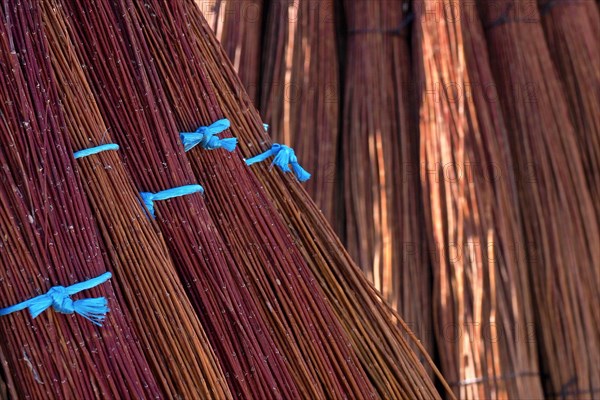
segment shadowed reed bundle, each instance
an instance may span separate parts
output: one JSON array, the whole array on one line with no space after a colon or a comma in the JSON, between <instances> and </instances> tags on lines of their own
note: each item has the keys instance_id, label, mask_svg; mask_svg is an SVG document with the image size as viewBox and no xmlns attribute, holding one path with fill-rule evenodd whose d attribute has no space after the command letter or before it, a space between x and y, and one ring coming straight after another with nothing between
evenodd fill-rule
<instances>
[{"instance_id":1,"label":"shadowed reed bundle","mask_svg":"<svg viewBox=\"0 0 600 400\"><path fill-rule=\"evenodd\" d=\"M409 114L410 76L411 67L405 25L409 18L402 3L373 0L349 0L344 3L348 29L342 138L343 152L344 190L346 213L346 242L348 250L386 300L394 307L413 329L429 351L433 350L433 340L431 320L431 275L425 247L422 210L418 180L417 137Z\"/></svg>"},{"instance_id":2,"label":"shadowed reed bundle","mask_svg":"<svg viewBox=\"0 0 600 400\"><path fill-rule=\"evenodd\" d=\"M338 161L340 82L335 30L334 0L275 0L267 3L265 29L262 56L260 110L263 120L270 126L269 131L274 141L293 147L302 161L303 166L312 174L312 178L303 185L317 205L335 228L339 227L343 210L339 194Z\"/></svg>"},{"instance_id":3,"label":"shadowed reed bundle","mask_svg":"<svg viewBox=\"0 0 600 400\"><path fill-rule=\"evenodd\" d=\"M258 95L260 91L260 83L263 19L263 0L196 0L196 3L222 45L238 74L249 97L254 105L258 106Z\"/></svg>"}]
</instances>

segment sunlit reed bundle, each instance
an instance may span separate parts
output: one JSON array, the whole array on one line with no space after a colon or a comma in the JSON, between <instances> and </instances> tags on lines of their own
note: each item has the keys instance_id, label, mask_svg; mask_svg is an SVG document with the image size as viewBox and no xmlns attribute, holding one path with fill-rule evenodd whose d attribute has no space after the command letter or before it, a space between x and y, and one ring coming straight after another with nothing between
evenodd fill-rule
<instances>
[{"instance_id":1,"label":"sunlit reed bundle","mask_svg":"<svg viewBox=\"0 0 600 400\"><path fill-rule=\"evenodd\" d=\"M39 15L26 1L9 8L3 8L0 38L0 92L3 100L0 104L0 162L1 167L0 190L0 280L2 284L0 307L11 306L47 293L53 286L67 286L101 276L108 271L103 256L105 249L98 240L96 227L75 170L72 150L69 143L61 140L65 125L59 109L58 98L48 64ZM75 399L112 398L152 398L162 396L132 328L126 300L119 294L123 287L115 277L74 297L72 306L85 314L66 315L48 309L34 319L24 310L0 317L2 368L11 379L10 396L15 399L71 398ZM92 298L106 297L110 310L102 321L102 308L92 308ZM67 310L69 305L65 298L60 306ZM57 289L55 296L57 302L61 292ZM103 323L101 328L92 323Z\"/></svg>"},{"instance_id":2,"label":"sunlit reed bundle","mask_svg":"<svg viewBox=\"0 0 600 400\"><path fill-rule=\"evenodd\" d=\"M342 198L339 193L341 187L338 173L339 109L340 105L339 70L335 31L334 0L275 0L267 3L261 75L261 92L259 109L264 121L270 126L269 130L274 142L282 143L293 147L304 168L312 174L312 178L303 185L331 224L339 231L343 208Z\"/></svg>"},{"instance_id":3,"label":"sunlit reed bundle","mask_svg":"<svg viewBox=\"0 0 600 400\"><path fill-rule=\"evenodd\" d=\"M348 0L345 4L349 37L346 58L344 109L343 152L344 189L346 212L347 249L387 300L413 328L428 350L432 349L433 338L431 326L431 275L425 247L420 192L418 185L417 136L411 126L409 115L410 63L406 31L402 26L407 21L402 2L362 0Z\"/></svg>"},{"instance_id":4,"label":"sunlit reed bundle","mask_svg":"<svg viewBox=\"0 0 600 400\"><path fill-rule=\"evenodd\" d=\"M593 198L598 218L600 220L600 151L600 13L594 1L588 0L538 0L547 42L567 99L569 112L577 138L586 178Z\"/></svg>"},{"instance_id":5,"label":"sunlit reed bundle","mask_svg":"<svg viewBox=\"0 0 600 400\"><path fill-rule=\"evenodd\" d=\"M258 106L258 96L260 89L260 69L262 44L263 0L195 0L197 4L225 50L240 78L248 95L254 105Z\"/></svg>"},{"instance_id":6,"label":"sunlit reed bundle","mask_svg":"<svg viewBox=\"0 0 600 400\"><path fill-rule=\"evenodd\" d=\"M380 396L388 398L439 398L438 394L409 344L416 340L402 320L396 317L387 305L381 302L379 296L345 251L323 215L293 176L283 174L266 164L251 166L271 196L271 200L285 221L305 260L317 279L358 353L360 361ZM195 54L201 54L207 66L209 92L213 92L224 114L231 120L234 131L240 141L239 146L245 158L253 156L271 146L269 135L265 133L258 113L246 107L249 98L241 91L241 84L233 69L222 61L225 54L192 1L184 1L186 18L177 23L188 28L187 37L194 37L194 41L190 43ZM180 76L169 84L176 86L190 85L187 76ZM193 70L189 58L177 58L177 62ZM204 153L191 153L192 158L200 157ZM241 97L235 97L232 93L241 93ZM201 104L199 96L196 104Z\"/></svg>"},{"instance_id":7,"label":"sunlit reed bundle","mask_svg":"<svg viewBox=\"0 0 600 400\"><path fill-rule=\"evenodd\" d=\"M137 328L138 337L142 340L153 373L167 398L221 398L232 397L200 323L186 295L162 238L158 235L139 202L136 188L131 183L116 151L107 151L79 159L78 168L96 215L115 277L122 286ZM51 58L55 74L53 82L61 83L61 99L64 112L67 131L75 149L85 149L105 143L112 143L112 135L105 126L78 60L73 52L62 18L62 13L53 10L49 2L44 2L45 32L51 51Z\"/></svg>"},{"instance_id":8,"label":"sunlit reed bundle","mask_svg":"<svg viewBox=\"0 0 600 400\"><path fill-rule=\"evenodd\" d=\"M494 84L488 60L484 35L471 3L447 0L440 4L435 15L428 14L427 10L436 9L437 1L431 0L417 5L414 31L415 69L418 93L421 169L421 177L434 279L434 323L443 373L460 399L525 398L543 398L534 340L527 336L534 322L522 235L513 168L507 141L507 133L499 104L495 101Z\"/></svg>"},{"instance_id":9,"label":"sunlit reed bundle","mask_svg":"<svg viewBox=\"0 0 600 400\"><path fill-rule=\"evenodd\" d=\"M600 240L593 202L597 200L590 195L575 132L570 121L565 98L546 44L536 7L527 7L527 14L523 14L524 3L505 0L491 4L481 2L483 19L487 32L490 60L498 87L499 99L506 118L510 145L514 160L527 174L527 179L519 179L519 196L526 236L528 263L539 324L536 339L539 345L541 365L547 374L544 387L550 397L573 398L590 398L598 396L598 378L600 374L600 315L597 311L600 287Z\"/></svg>"},{"instance_id":10,"label":"sunlit reed bundle","mask_svg":"<svg viewBox=\"0 0 600 400\"><path fill-rule=\"evenodd\" d=\"M284 224L268 203L268 198L238 153L229 154L223 150L210 152L199 145L187 154L199 154L192 159L192 166L198 179L207 189L206 203L209 210L219 221L218 227L231 250L231 255L242 274L249 278L256 295L264 305L263 313L280 345L279 350L290 362L288 367L293 370L304 397L337 397L347 395L354 397L372 396L372 389L348 341L347 335L340 326L314 278L295 246ZM132 12L130 16L134 24L147 27L145 37L137 38L153 45L148 57L157 60L162 82L188 81L187 85L166 85L166 99L178 99L172 113L181 131L191 131L199 125L208 125L222 115L215 99L206 98L202 103L198 94L207 89L202 53L196 53L187 41L169 42L169 36L183 37L187 35L183 27L182 8L173 3L169 7L157 2L151 5L151 13L144 7L137 8L137 15ZM178 137L178 130L171 133ZM187 63L179 63L186 57Z\"/></svg>"},{"instance_id":11,"label":"sunlit reed bundle","mask_svg":"<svg viewBox=\"0 0 600 400\"><path fill-rule=\"evenodd\" d=\"M227 244L223 240L199 194L193 193L154 204L157 225L167 239L167 244L221 366L233 395L248 398L297 398L301 393L287 363L274 341L262 315L262 304L252 286L251 277L241 275ZM79 3L65 2L61 6L71 20L67 26L81 63L87 65L88 80L106 122L115 140L122 146L119 152L124 157L133 180L140 191L156 192L197 183L183 150L159 86L149 84L160 82L150 61L144 61L146 42L137 42L136 34L139 25L132 22L129 15L121 11L115 12L102 2L90 11Z\"/></svg>"}]
</instances>

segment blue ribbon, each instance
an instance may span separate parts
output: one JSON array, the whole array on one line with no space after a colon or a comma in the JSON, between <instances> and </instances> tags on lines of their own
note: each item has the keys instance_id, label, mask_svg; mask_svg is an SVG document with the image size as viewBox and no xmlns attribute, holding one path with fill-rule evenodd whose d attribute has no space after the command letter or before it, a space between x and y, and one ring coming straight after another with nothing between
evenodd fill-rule
<instances>
[{"instance_id":1,"label":"blue ribbon","mask_svg":"<svg viewBox=\"0 0 600 400\"><path fill-rule=\"evenodd\" d=\"M257 162L263 161L272 156L274 156L271 166L275 165L285 172L292 172L289 167L291 164L294 174L300 182L306 181L312 176L298 164L298 160L293 149L287 146L275 143L274 143L270 149L261 154L246 160L246 165L251 165Z\"/></svg>"},{"instance_id":2,"label":"blue ribbon","mask_svg":"<svg viewBox=\"0 0 600 400\"><path fill-rule=\"evenodd\" d=\"M234 151L237 144L237 138L225 138L221 139L215 136L230 128L230 121L227 119L222 119L217 121L209 126L201 126L194 132L184 132L180 133L180 138L184 146L186 152L190 150L197 145L200 144L204 149L211 150L222 148L230 152Z\"/></svg>"},{"instance_id":3,"label":"blue ribbon","mask_svg":"<svg viewBox=\"0 0 600 400\"><path fill-rule=\"evenodd\" d=\"M80 292L97 286L105 282L113 276L110 272L106 272L98 277L66 287L60 286L55 286L49 289L47 293L25 301L16 305L5 308L0 310L0 317L8 314L26 309L29 309L32 318L36 318L44 311L51 307L58 312L66 314L77 313L90 321L96 325L101 326L106 314L109 310L107 299L103 297L97 298L91 298L73 301L70 296Z\"/></svg>"},{"instance_id":4,"label":"blue ribbon","mask_svg":"<svg viewBox=\"0 0 600 400\"><path fill-rule=\"evenodd\" d=\"M141 192L140 195L144 203L150 214L154 218L155 216L154 205L154 201L171 199L172 198L178 197L195 193L204 193L204 190L202 186L196 184L194 185L188 185L175 188L169 189L155 193L147 192Z\"/></svg>"},{"instance_id":5,"label":"blue ribbon","mask_svg":"<svg viewBox=\"0 0 600 400\"><path fill-rule=\"evenodd\" d=\"M110 150L119 150L119 145L115 144L105 144L99 146L81 150L74 153L73 155L75 159L85 157L105 151Z\"/></svg>"}]
</instances>

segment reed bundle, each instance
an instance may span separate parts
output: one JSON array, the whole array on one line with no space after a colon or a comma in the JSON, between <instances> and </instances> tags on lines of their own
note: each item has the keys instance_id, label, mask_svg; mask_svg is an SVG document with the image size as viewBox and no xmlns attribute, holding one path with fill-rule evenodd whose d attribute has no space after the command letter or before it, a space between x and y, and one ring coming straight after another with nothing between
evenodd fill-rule
<instances>
[{"instance_id":1,"label":"reed bundle","mask_svg":"<svg viewBox=\"0 0 600 400\"><path fill-rule=\"evenodd\" d=\"M137 191L128 176L117 152L109 151L81 159L78 163L79 173L86 184L86 189L100 229L116 280L122 284L137 330L138 336L142 342L153 371L166 398L231 398L226 382L203 329L187 297L165 243L153 227L139 203ZM50 2L44 2L45 36L48 40L54 73L53 81L65 83L61 87L61 100L65 116L66 130L74 147L80 149L90 148L105 142L112 143L111 135L104 123L69 39L61 13L53 11Z\"/></svg>"},{"instance_id":2,"label":"reed bundle","mask_svg":"<svg viewBox=\"0 0 600 400\"><path fill-rule=\"evenodd\" d=\"M263 165L257 165L252 167L287 225L291 235L316 278L330 304L358 352L359 359L379 395L386 398L440 398L417 357L411 349L409 342L418 342L404 322L386 305L344 249L322 213L295 179ZM264 131L260 118L241 88L241 84L232 67L223 62L224 53L199 11L191 1L183 1L184 11L178 24L187 29L185 37L195 39L189 43L195 56L172 58L180 65L189 64L188 69L195 72L198 68L191 61L201 56L204 64L211 67L206 69L209 93L214 95L223 114L228 117L239 140L239 148L244 156L250 157L271 145L269 137ZM174 91L189 84L189 76L180 75L171 81L162 80ZM179 97L173 96L174 109L178 109L180 102L175 101ZM430 361L422 346L418 346L424 357ZM190 155L193 159L205 154L197 152ZM200 107L199 94L194 105ZM162 50L167 54L174 46ZM173 70L168 64L164 67L168 70Z\"/></svg>"},{"instance_id":3,"label":"reed bundle","mask_svg":"<svg viewBox=\"0 0 600 400\"><path fill-rule=\"evenodd\" d=\"M481 3L482 18L485 22L491 63L498 87L499 99L506 118L510 147L515 161L527 174L526 179L518 179L519 201L522 211L528 255L528 267L530 271L538 324L538 335L541 364L548 376L545 387L547 397L586 398L597 397L600 368L600 316L597 311L600 283L600 249L597 245L600 240L597 220L574 130L569 118L565 97L546 44L536 3L524 9L524 3L504 0L493 4Z\"/></svg>"},{"instance_id":4,"label":"reed bundle","mask_svg":"<svg viewBox=\"0 0 600 400\"><path fill-rule=\"evenodd\" d=\"M415 74L419 91L420 151L422 164L421 177L434 274L434 323L443 374L454 387L455 394L462 399L523 398L543 398L535 345L525 334L534 322L529 280L522 252L523 235L517 200L514 171L507 141L507 133L500 106L491 100L496 98L483 30L470 2L445 0L440 4L434 0L427 0L415 8L416 20L414 32ZM441 12L433 16L427 12L436 8Z\"/></svg>"},{"instance_id":5,"label":"reed bundle","mask_svg":"<svg viewBox=\"0 0 600 400\"><path fill-rule=\"evenodd\" d=\"M278 344L277 353L284 359L294 361L280 367L290 371L288 394L283 397L339 397L349 394L356 397L371 397L372 389L343 331L322 295L309 270L304 263L283 225L270 208L266 196L260 192L259 185L239 155L230 156L224 151L207 152L199 146L197 150L204 156L193 159L192 168L207 190L206 207L218 220L217 230L222 234L230 251L228 255L245 279L255 299L259 299L262 308L256 312L257 317L269 321L271 334ZM187 85L165 86L167 93L163 94L160 88L151 93L163 108L153 114L154 123L165 127L165 132L175 138L179 137L178 131L192 131L200 124L207 125L221 113L207 95L203 102L197 103L198 95L207 88L203 80L202 54L187 52L187 41L171 39L184 37L181 8L175 3L168 6L159 2L131 7L125 2L113 4L116 21L103 21L103 25L123 27L124 34L117 37L130 45L141 62L130 65L126 63L122 68L131 70L130 76L135 80L134 72L141 64L149 75L155 74L151 63L140 60L154 60L160 74L153 76L152 82L175 82L175 77L187 79ZM98 98L115 98L121 84L114 76L108 79L112 67L100 65L90 60L87 65L95 65L90 80L97 82L95 90ZM89 45L80 47L79 51L89 53L82 57L113 54L125 59L127 51L116 46L92 49ZM149 122L139 115L134 126L128 128L152 137L145 127ZM140 85L134 92L139 97L148 96L149 87ZM183 54L192 66L195 59L199 62L193 72L182 63ZM178 152L178 148L167 143L163 145L165 154ZM112 112L112 106L107 102L99 105L105 114ZM112 126L117 126L126 115L111 118ZM168 109L166 103L177 98L174 109ZM89 12L88 17L97 18L96 12ZM125 142L128 138L118 135L120 142ZM178 123L182 129L177 130L172 123ZM83 12L76 17L83 19ZM145 26L143 31L136 28Z\"/></svg>"},{"instance_id":6,"label":"reed bundle","mask_svg":"<svg viewBox=\"0 0 600 400\"><path fill-rule=\"evenodd\" d=\"M263 317L259 297L253 289L251 277L243 276L200 196L193 194L155 203L158 226L165 237L172 256L219 361L233 395L248 398L297 398L300 393L289 366L277 346ZM86 75L106 123L121 147L120 151L137 188L154 192L196 183L196 179L186 159L166 103L161 97L161 89L149 82L159 82L149 57L144 60L146 43L137 41L138 27L117 4L100 3L91 11L80 3L65 2L57 4L69 18L66 26L80 61L87 66Z\"/></svg>"},{"instance_id":7,"label":"reed bundle","mask_svg":"<svg viewBox=\"0 0 600 400\"><path fill-rule=\"evenodd\" d=\"M410 74L411 70L406 30L401 27L408 21L404 3L379 0L349 0L344 3L349 34L346 58L343 128L343 167L345 183L344 191L346 210L346 240L348 250L383 296L411 326L428 351L433 349L431 302L431 273L426 251L418 176L417 136L413 134L409 114Z\"/></svg>"},{"instance_id":8,"label":"reed bundle","mask_svg":"<svg viewBox=\"0 0 600 400\"><path fill-rule=\"evenodd\" d=\"M27 1L10 7L6 4L0 10L3 23L0 27L0 92L3 100L0 104L0 162L2 166L0 183L1 291L0 302L2 307L12 306L47 293L51 286L67 286L103 275L107 272L104 247L99 238L90 209L77 176L71 146L62 136L65 123L59 110L57 89L49 72L47 54L43 41L40 16ZM160 391L135 334L120 282L109 280L86 291L87 302L76 304L61 299L61 289L54 289L52 301L61 301L60 308L90 307L81 312L89 321L78 315L67 316L47 310L34 319L24 310L0 317L2 367L10 381L9 393L12 398L147 398L161 396ZM111 311L103 318L104 307L92 308L92 297L106 298ZM104 324L98 329L94 324Z\"/></svg>"},{"instance_id":9,"label":"reed bundle","mask_svg":"<svg viewBox=\"0 0 600 400\"><path fill-rule=\"evenodd\" d=\"M339 111L340 95L339 70L334 13L334 0L275 0L267 3L265 30L262 57L260 111L264 121L270 126L269 131L274 141L288 145L294 148L303 165L313 176L303 185L330 222L339 232L340 222L343 215L342 199L337 197L341 187L338 175Z\"/></svg>"},{"instance_id":10,"label":"reed bundle","mask_svg":"<svg viewBox=\"0 0 600 400\"><path fill-rule=\"evenodd\" d=\"M260 79L263 24L263 0L195 0L198 6L223 47L239 76L248 95L254 105L258 105L258 97L260 90Z\"/></svg>"},{"instance_id":11,"label":"reed bundle","mask_svg":"<svg viewBox=\"0 0 600 400\"><path fill-rule=\"evenodd\" d=\"M600 199L600 13L594 1L584 0L545 0L539 0L540 11L548 45L553 61L563 85L570 117L575 130L586 178L593 199ZM593 201L599 221L600 219L600 201Z\"/></svg>"},{"instance_id":12,"label":"reed bundle","mask_svg":"<svg viewBox=\"0 0 600 400\"><path fill-rule=\"evenodd\" d=\"M222 151L206 151L199 146L187 154L199 154L190 161L199 181L204 182L208 194L206 204L211 213L219 217L219 227L232 251L232 255L243 274L252 278L252 283L264 304L264 315L270 322L274 335L279 338L280 350L289 360L294 360L289 367L296 369L300 384L305 384L306 397L338 397L347 394L360 397L371 395L372 389L352 349L347 346L348 339L322 295L313 275L293 243L285 226L269 204L268 198L237 152L232 156ZM190 131L199 125L206 125L223 115L213 97L199 103L197 94L207 89L203 64L193 62L203 60L203 53L194 53L194 48L184 41L172 43L167 35L185 36L183 8L172 5L167 7L158 2L151 4L153 16L141 6L131 18L141 25L147 27L145 41L152 44L150 57L156 59L163 83L187 81L187 86L165 84L166 100L178 99L172 112L180 131ZM244 199L237 206L232 199ZM180 62L183 58L190 60L185 63Z\"/></svg>"}]
</instances>

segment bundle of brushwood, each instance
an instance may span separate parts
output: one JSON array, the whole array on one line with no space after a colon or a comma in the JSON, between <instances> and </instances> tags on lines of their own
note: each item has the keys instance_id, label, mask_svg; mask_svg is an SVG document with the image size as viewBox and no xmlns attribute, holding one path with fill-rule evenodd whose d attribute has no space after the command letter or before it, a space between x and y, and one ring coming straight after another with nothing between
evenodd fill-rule
<instances>
[{"instance_id":1,"label":"bundle of brushwood","mask_svg":"<svg viewBox=\"0 0 600 400\"><path fill-rule=\"evenodd\" d=\"M593 199L600 199L600 13L595 3L589 0L563 1L551 0L538 0L548 46L566 95L569 112L575 130L586 178ZM594 201L597 215L600 222L600 201Z\"/></svg>"},{"instance_id":2,"label":"bundle of brushwood","mask_svg":"<svg viewBox=\"0 0 600 400\"><path fill-rule=\"evenodd\" d=\"M342 199L338 197L341 186L337 171L339 128L339 70L334 19L334 0L275 0L268 3L262 58L260 111L264 121L271 126L269 131L274 141L293 147L302 162L303 167L312 174L312 178L303 185L322 212L338 232L343 214Z\"/></svg>"},{"instance_id":3,"label":"bundle of brushwood","mask_svg":"<svg viewBox=\"0 0 600 400\"><path fill-rule=\"evenodd\" d=\"M104 246L99 240L90 208L84 196L70 144L62 140L60 133L66 125L60 111L58 95L49 71L39 13L26 1L12 7L3 7L0 12L3 22L0 27L0 92L3 100L0 104L0 162L2 166L0 182L0 280L2 284L0 295L0 317L2 368L10 383L8 393L13 399L78 398L153 398L163 396L145 357L134 330L121 283L107 273ZM83 290L77 299L71 300L70 296ZM61 313L46 309L50 307Z\"/></svg>"},{"instance_id":4,"label":"bundle of brushwood","mask_svg":"<svg viewBox=\"0 0 600 400\"><path fill-rule=\"evenodd\" d=\"M98 222L115 278L122 286L133 316L139 337L142 341L153 372L167 398L222 398L231 397L225 380L202 327L186 294L164 242L153 227L139 203L137 191L130 180L116 151L107 151L80 159L78 168ZM60 86L61 101L65 116L66 130L75 148L85 149L106 143L112 143L111 135L104 123L68 37L61 13L52 10L50 2L44 2L44 14L45 36L48 40L54 74L53 82L69 82Z\"/></svg>"},{"instance_id":5,"label":"bundle of brushwood","mask_svg":"<svg viewBox=\"0 0 600 400\"><path fill-rule=\"evenodd\" d=\"M252 169L270 196L268 203L274 205L287 225L289 235L295 243L323 291L320 295L324 295L351 339L350 343L358 352L359 359L378 394L386 398L435 398L439 397L417 356L410 348L409 341L417 344L423 357L430 361L428 356L402 320L385 304L345 251L321 212L291 174L284 174L266 165L254 165ZM249 158L272 146L268 134L264 132L261 119L255 110L248 108L249 98L240 90L241 84L232 67L223 61L225 54L192 0L174 1L182 10L172 11L172 18L162 18L154 23L170 21L185 33L176 36L190 38L189 42L182 40L175 44L168 38L173 36L165 26L154 33L164 35L162 39L147 40L157 45L154 59L166 75L162 80L177 113L181 107L189 107L189 113L197 113L205 107L203 94L214 96L223 115L231 120L232 131L238 137L241 154ZM183 102L181 92L187 86L195 88L196 96L188 100L189 104ZM204 162L205 152L193 151L188 154L196 162ZM186 69L187 73L178 72L178 68ZM195 76L199 71L204 71L203 76ZM153 13L158 13L154 7L150 7ZM165 9L161 15L170 15ZM242 93L239 97L233 93Z\"/></svg>"},{"instance_id":6,"label":"bundle of brushwood","mask_svg":"<svg viewBox=\"0 0 600 400\"><path fill-rule=\"evenodd\" d=\"M249 97L254 105L258 105L258 94L260 90L260 69L262 42L263 16L263 0L195 0L202 13L225 50L240 78Z\"/></svg>"},{"instance_id":7,"label":"bundle of brushwood","mask_svg":"<svg viewBox=\"0 0 600 400\"><path fill-rule=\"evenodd\" d=\"M525 228L529 267L538 323L538 336L540 356L545 374L544 388L548 397L575 398L598 397L600 369L600 315L597 311L597 300L600 296L600 240L598 224L583 165L576 134L569 118L566 100L546 44L537 8L528 7L524 16L522 2L503 0L494 2L480 2L482 18L486 27L490 60L507 124L511 151L518 170L527 172L526 179L517 179L520 204Z\"/></svg>"},{"instance_id":8,"label":"bundle of brushwood","mask_svg":"<svg viewBox=\"0 0 600 400\"><path fill-rule=\"evenodd\" d=\"M206 209L218 222L212 235L223 238L223 253L233 265L229 267L213 268L216 272L237 271L243 282L228 282L226 287L240 287L246 296L250 295L259 308L250 314L259 321L269 321L262 331L269 334L276 347L276 353L250 357L267 360L270 373L259 371L249 378L253 397L316 398L335 398L347 395L360 398L374 396L374 391L344 332L281 221L273 211L254 176L237 152L230 156L225 150L209 151L198 145L192 152L199 152L201 156L193 159L191 167L196 177L206 188ZM80 46L76 49L90 69L89 78L101 110L116 132L115 137L125 145L122 152L132 159L134 181L143 184L148 166L133 159L139 154L155 153L171 172L181 169L188 176L183 164L169 158L170 154L180 154L179 159L185 159L178 132L192 131L200 125L208 125L222 114L203 81L202 54L193 54L188 41L171 39L185 37L182 8L176 3L149 2L132 7L124 1L113 3L111 9L100 7L91 11L63 2L79 23L68 28ZM90 21L99 21L104 26L118 28L123 32L110 42L107 37L87 39L82 33L94 28ZM113 74L114 66L97 60L111 58L116 61L130 58L136 61L121 64L122 77ZM130 109L143 99L142 106L156 107L151 114L140 114L132 119ZM211 217L189 218L185 223L200 231ZM273 392L265 392L260 380L273 379ZM174 229L165 226L165 215L159 215L161 230ZM147 85L149 81L165 83L165 93L161 87ZM180 246L193 240L173 240L173 246ZM243 308L250 300L239 300L235 308ZM119 99L127 106L115 109L114 103ZM150 126L160 126L160 134L153 134ZM155 149L144 148L143 143L154 143ZM238 358L249 357L242 347ZM126 83L131 87L127 93L121 89ZM123 132L136 132L137 139ZM187 79L187 85L176 83L181 79ZM95 47L89 40L104 44ZM217 356L229 357L217 350ZM157 211L162 211L163 207L157 204ZM199 64L191 69L195 59ZM183 251L173 248L172 253Z\"/></svg>"},{"instance_id":9,"label":"bundle of brushwood","mask_svg":"<svg viewBox=\"0 0 600 400\"><path fill-rule=\"evenodd\" d=\"M444 0L438 9L442 14L433 19L426 10L436 8L437 0L428 0L415 7L414 46L415 73L417 85L420 128L421 179L434 277L434 317L442 371L460 399L521 398L543 398L535 344L524 337L521 330L534 323L529 281L524 258L517 250L523 239L512 165L505 124L499 104L488 99L496 98L483 30L478 19L474 19L468 1Z\"/></svg>"},{"instance_id":10,"label":"bundle of brushwood","mask_svg":"<svg viewBox=\"0 0 600 400\"><path fill-rule=\"evenodd\" d=\"M414 133L409 115L410 71L411 67L405 26L410 16L405 14L403 2L390 2L382 0L349 0L344 3L347 18L348 34L343 121L343 167L345 183L344 191L346 208L346 238L348 250L383 296L413 328L428 350L432 350L433 338L431 324L431 275L425 246L422 211L418 178L417 137Z\"/></svg>"},{"instance_id":11,"label":"bundle of brushwood","mask_svg":"<svg viewBox=\"0 0 600 400\"><path fill-rule=\"evenodd\" d=\"M157 215L156 222L165 237L176 266L218 359L232 395L250 398L297 398L301 393L290 366L281 353L279 345L275 343L263 315L265 306L250 286L249 278L241 274L229 249L215 225L201 197L197 192L201 190L185 157L178 135L170 135L175 129L170 121L161 117L170 113L165 100L154 93L155 88L149 82L159 82L150 61L142 61L146 43L138 43L134 37L124 34L137 32L137 28L123 11L114 12L118 4L99 3L91 10L78 2L56 3L53 8L62 11L71 18L66 28L82 65L87 65L86 76L106 124L121 147L120 151L138 190L158 194L159 198L173 192L163 192L169 189L182 190L185 196L163 201L144 200L149 212ZM111 32L122 32L118 36Z\"/></svg>"}]
</instances>

